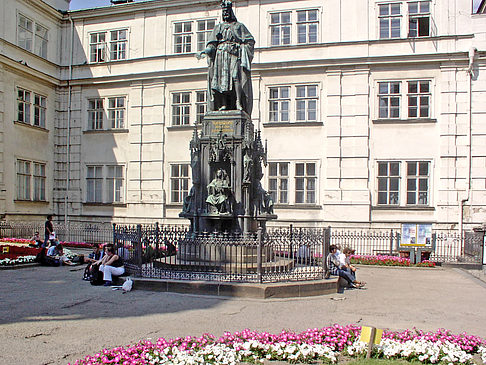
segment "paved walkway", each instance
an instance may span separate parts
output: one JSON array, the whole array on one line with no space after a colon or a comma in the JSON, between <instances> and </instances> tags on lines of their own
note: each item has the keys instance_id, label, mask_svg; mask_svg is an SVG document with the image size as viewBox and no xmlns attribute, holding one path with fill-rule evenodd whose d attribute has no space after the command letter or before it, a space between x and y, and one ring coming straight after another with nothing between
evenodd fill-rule
<instances>
[{"instance_id":1,"label":"paved walkway","mask_svg":"<svg viewBox=\"0 0 486 365\"><path fill-rule=\"evenodd\" d=\"M0 364L64 364L97 352L103 348L136 343L139 339L196 335L208 332L219 335L226 331L235 331L247 328L263 331L278 332L284 329L299 331L309 328L326 326L336 323L343 324L356 323L397 330L415 327L426 330L448 328L458 333L463 331L486 337L486 283L459 269L437 268L433 269L361 267L357 276L368 283L366 290L350 290L336 295L294 299L272 299L268 300L225 298L142 291L135 290L126 294L103 287L94 287L81 280L82 267L33 267L28 269L0 271L1 288L0 301Z\"/></svg>"}]
</instances>

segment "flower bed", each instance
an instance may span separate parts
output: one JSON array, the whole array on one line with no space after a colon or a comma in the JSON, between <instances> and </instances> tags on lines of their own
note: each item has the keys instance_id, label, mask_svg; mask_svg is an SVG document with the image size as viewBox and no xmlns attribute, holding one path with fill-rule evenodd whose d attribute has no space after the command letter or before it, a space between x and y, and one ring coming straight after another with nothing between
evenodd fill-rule
<instances>
[{"instance_id":1,"label":"flower bed","mask_svg":"<svg viewBox=\"0 0 486 365\"><path fill-rule=\"evenodd\" d=\"M31 263L35 262L36 256L28 255L26 256L22 256L12 259L8 258L2 259L0 261L0 266L11 266L23 264Z\"/></svg>"},{"instance_id":2,"label":"flower bed","mask_svg":"<svg viewBox=\"0 0 486 365\"><path fill-rule=\"evenodd\" d=\"M0 243L0 260L8 259L13 260L25 256L35 256L39 253L41 249L39 248L27 247L24 245L6 244Z\"/></svg>"},{"instance_id":3,"label":"flower bed","mask_svg":"<svg viewBox=\"0 0 486 365\"><path fill-rule=\"evenodd\" d=\"M93 244L92 243L82 242L76 242L60 241L61 244L66 247L79 248L92 248ZM1 242L12 243L23 244L27 245L31 244L35 244L35 241L29 240L31 239L11 238L4 238L0 239Z\"/></svg>"},{"instance_id":4,"label":"flower bed","mask_svg":"<svg viewBox=\"0 0 486 365\"><path fill-rule=\"evenodd\" d=\"M161 338L154 342L148 340L142 341L134 346L120 347L103 350L99 353L74 362L77 365L108 364L235 364L241 362L261 362L265 359L286 361L294 363L320 360L329 363L336 363L341 355L356 357L366 356L367 344L358 340L361 328L354 325L343 326L335 325L319 329L312 329L299 333L283 331L278 334L251 331L247 329L233 334L228 332L218 338L210 334L205 334L200 337L186 337L166 340ZM381 343L373 349L373 357L417 361L425 363L470 364L475 353L482 357L482 362L486 364L486 340L463 333L458 336L442 329L435 332L411 331L395 332L385 331Z\"/></svg>"},{"instance_id":5,"label":"flower bed","mask_svg":"<svg viewBox=\"0 0 486 365\"><path fill-rule=\"evenodd\" d=\"M425 267L435 267L435 262L425 260L419 263L415 264L411 264L409 258L399 257L395 256L381 255L351 255L350 258L352 264L374 265L387 266L403 266L410 267L408 266Z\"/></svg>"}]
</instances>

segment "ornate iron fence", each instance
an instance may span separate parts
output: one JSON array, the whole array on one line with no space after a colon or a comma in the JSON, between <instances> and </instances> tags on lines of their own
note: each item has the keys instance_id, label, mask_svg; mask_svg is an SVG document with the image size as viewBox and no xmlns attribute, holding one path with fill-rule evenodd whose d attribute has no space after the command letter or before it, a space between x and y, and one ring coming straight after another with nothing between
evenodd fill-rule
<instances>
[{"instance_id":1,"label":"ornate iron fence","mask_svg":"<svg viewBox=\"0 0 486 365\"><path fill-rule=\"evenodd\" d=\"M119 253L124 259L127 269L133 274L150 278L243 282L271 282L323 279L325 268L325 258L329 241L329 229L309 229L303 228L295 229L291 227L270 229L264 234L238 235L205 233L196 235L189 232L188 227L161 226L157 224L153 226L114 226L114 239Z\"/></svg>"}]
</instances>

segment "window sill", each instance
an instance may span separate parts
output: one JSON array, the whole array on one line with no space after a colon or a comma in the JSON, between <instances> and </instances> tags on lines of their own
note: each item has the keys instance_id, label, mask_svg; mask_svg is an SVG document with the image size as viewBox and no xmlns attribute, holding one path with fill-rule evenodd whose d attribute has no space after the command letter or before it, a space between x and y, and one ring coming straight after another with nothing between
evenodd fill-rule
<instances>
[{"instance_id":1,"label":"window sill","mask_svg":"<svg viewBox=\"0 0 486 365\"><path fill-rule=\"evenodd\" d=\"M292 204L294 205L286 204L275 204L274 207L276 209L295 209L304 210L302 209L311 210L322 210L322 206L321 206L314 204Z\"/></svg>"},{"instance_id":2,"label":"window sill","mask_svg":"<svg viewBox=\"0 0 486 365\"><path fill-rule=\"evenodd\" d=\"M268 127L272 128L273 127L291 127L312 126L321 126L325 123L321 122L266 122L268 123L263 123L264 128Z\"/></svg>"},{"instance_id":3,"label":"window sill","mask_svg":"<svg viewBox=\"0 0 486 365\"><path fill-rule=\"evenodd\" d=\"M16 199L15 198L14 203L26 203L33 204L31 203L38 204L47 205L50 203L47 201L38 201L30 200Z\"/></svg>"},{"instance_id":4,"label":"window sill","mask_svg":"<svg viewBox=\"0 0 486 365\"><path fill-rule=\"evenodd\" d=\"M84 202L83 205L86 206L91 206L110 207L125 207L128 205L125 203L107 203L89 202Z\"/></svg>"},{"instance_id":5,"label":"window sill","mask_svg":"<svg viewBox=\"0 0 486 365\"><path fill-rule=\"evenodd\" d=\"M381 205L379 206L372 206L371 209L374 210L389 210L410 211L435 211L435 207L427 206L412 205L408 206L397 206L385 205Z\"/></svg>"},{"instance_id":6,"label":"window sill","mask_svg":"<svg viewBox=\"0 0 486 365\"><path fill-rule=\"evenodd\" d=\"M432 123L437 123L437 119L427 118L411 118L409 119L376 119L372 120L373 124L420 124L425 123L423 124Z\"/></svg>"},{"instance_id":7,"label":"window sill","mask_svg":"<svg viewBox=\"0 0 486 365\"><path fill-rule=\"evenodd\" d=\"M14 124L17 125L32 129L40 131L47 133L49 132L49 130L43 127L37 126L22 122L18 121L14 121Z\"/></svg>"},{"instance_id":8,"label":"window sill","mask_svg":"<svg viewBox=\"0 0 486 365\"><path fill-rule=\"evenodd\" d=\"M111 134L124 133L128 133L129 131L128 129L124 129L120 128L121 129L112 129L94 130L87 130L83 131L83 134Z\"/></svg>"},{"instance_id":9,"label":"window sill","mask_svg":"<svg viewBox=\"0 0 486 365\"><path fill-rule=\"evenodd\" d=\"M181 208L183 207L183 203L169 203L165 205L167 209L168 208Z\"/></svg>"},{"instance_id":10,"label":"window sill","mask_svg":"<svg viewBox=\"0 0 486 365\"><path fill-rule=\"evenodd\" d=\"M193 130L194 128L194 124L190 125L179 125L169 126L166 128L170 131L187 130ZM198 123L197 126L200 126L200 123Z\"/></svg>"}]
</instances>

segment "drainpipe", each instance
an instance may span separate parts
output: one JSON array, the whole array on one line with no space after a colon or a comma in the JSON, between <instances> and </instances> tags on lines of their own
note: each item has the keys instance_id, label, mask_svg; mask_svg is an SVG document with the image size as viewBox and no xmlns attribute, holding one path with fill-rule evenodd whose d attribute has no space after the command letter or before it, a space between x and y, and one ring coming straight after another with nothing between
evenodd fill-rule
<instances>
[{"instance_id":1,"label":"drainpipe","mask_svg":"<svg viewBox=\"0 0 486 365\"><path fill-rule=\"evenodd\" d=\"M475 47L471 47L468 52L469 65L466 71L469 76L469 91L468 89L469 97L468 124L468 137L467 160L467 177L465 197L460 200L460 220L459 224L460 236L462 240L464 233L464 206L470 199L472 179L472 79L474 74L473 69L474 65L474 61L477 50Z\"/></svg>"},{"instance_id":2,"label":"drainpipe","mask_svg":"<svg viewBox=\"0 0 486 365\"><path fill-rule=\"evenodd\" d=\"M65 227L67 227L68 219L68 204L69 200L70 180L70 148L71 150L70 141L70 132L72 101L72 88L71 83L73 70L72 68L73 62L73 58L74 28L74 24L73 20L68 13L68 17L70 24L71 31L70 40L70 57L69 61L68 84L68 99L67 122L66 151L66 188L64 200L64 219Z\"/></svg>"}]
</instances>

